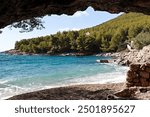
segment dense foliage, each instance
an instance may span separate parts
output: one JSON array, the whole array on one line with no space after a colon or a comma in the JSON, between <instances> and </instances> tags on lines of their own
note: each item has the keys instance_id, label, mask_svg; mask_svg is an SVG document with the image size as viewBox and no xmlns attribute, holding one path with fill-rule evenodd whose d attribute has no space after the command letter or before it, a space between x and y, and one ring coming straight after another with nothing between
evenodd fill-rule
<instances>
[{"instance_id":1,"label":"dense foliage","mask_svg":"<svg viewBox=\"0 0 150 117\"><path fill-rule=\"evenodd\" d=\"M56 34L48 36L29 39L24 39L20 41L15 43L15 49L25 52L32 53L45 53L49 54L68 53L72 52L89 53L110 52L114 52L124 50L126 47L127 43L128 43L133 40L134 42L135 48L141 49L144 46L150 44L150 16L145 15L140 13L127 13L129 14L124 14L114 19L97 26L90 28L85 29L78 31L69 31L59 32Z\"/></svg>"},{"instance_id":2,"label":"dense foliage","mask_svg":"<svg viewBox=\"0 0 150 117\"><path fill-rule=\"evenodd\" d=\"M134 45L136 49L141 49L145 46L150 44L150 33L148 32L143 32L139 33L133 40L134 40Z\"/></svg>"}]
</instances>

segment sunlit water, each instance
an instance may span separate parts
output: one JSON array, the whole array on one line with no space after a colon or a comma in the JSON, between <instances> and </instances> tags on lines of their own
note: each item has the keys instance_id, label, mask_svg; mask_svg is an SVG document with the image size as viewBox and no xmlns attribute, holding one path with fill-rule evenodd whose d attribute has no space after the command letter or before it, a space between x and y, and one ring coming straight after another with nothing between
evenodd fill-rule
<instances>
[{"instance_id":1,"label":"sunlit water","mask_svg":"<svg viewBox=\"0 0 150 117\"><path fill-rule=\"evenodd\" d=\"M18 94L48 88L78 84L88 84L99 83L116 82L120 82L125 81L126 73L128 69L127 67L117 66L119 65L113 64L101 64L96 62L97 59L111 59L106 57L86 56L79 57L71 56L22 56L12 55L0 54L0 99L2 99Z\"/></svg>"}]
</instances>

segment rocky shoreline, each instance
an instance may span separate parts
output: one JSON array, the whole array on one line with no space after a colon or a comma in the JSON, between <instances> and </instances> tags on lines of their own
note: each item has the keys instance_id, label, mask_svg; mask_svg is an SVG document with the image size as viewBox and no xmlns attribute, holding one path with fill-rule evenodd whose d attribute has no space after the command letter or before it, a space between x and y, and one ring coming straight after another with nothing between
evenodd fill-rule
<instances>
[{"instance_id":1,"label":"rocky shoreline","mask_svg":"<svg viewBox=\"0 0 150 117\"><path fill-rule=\"evenodd\" d=\"M81 53L77 52L71 53L59 53L55 54L41 53L36 54L38 53L32 53L22 52L19 50L12 49L10 50L4 51L3 53L11 55L44 55L51 56L55 55L64 56L83 56L94 55L91 53Z\"/></svg>"},{"instance_id":2,"label":"rocky shoreline","mask_svg":"<svg viewBox=\"0 0 150 117\"><path fill-rule=\"evenodd\" d=\"M83 56L92 55L99 56L112 57L113 59L113 61L111 60L112 61L108 60L103 60L102 63L107 63L111 62L109 63L115 62L120 65L124 66L128 66L133 63L141 63L150 62L150 45L147 45L149 46L145 46L142 50L137 50L133 49L132 51L125 51L113 53L102 53L98 54L86 53L68 53L54 54L52 55L67 56ZM12 49L10 50L4 52L4 53L12 55L47 55L52 56L49 54L40 54L28 53L19 51L19 50ZM97 62L102 62L98 60Z\"/></svg>"},{"instance_id":3,"label":"rocky shoreline","mask_svg":"<svg viewBox=\"0 0 150 117\"><path fill-rule=\"evenodd\" d=\"M143 64L146 63L150 63L150 45L146 46L142 49L141 50L137 50L133 49L132 51L126 51L114 53L98 54L101 56L109 56L117 60L114 61L120 65L127 66L129 66L134 63L135 65L135 63L139 63Z\"/></svg>"},{"instance_id":4,"label":"rocky shoreline","mask_svg":"<svg viewBox=\"0 0 150 117\"><path fill-rule=\"evenodd\" d=\"M118 58L119 58L120 62L119 60L119 63L124 65L128 65L128 66L133 63L143 63L141 64L146 63L150 63L150 45L147 46L146 46L141 50L135 50L128 52L121 53Z\"/></svg>"}]
</instances>

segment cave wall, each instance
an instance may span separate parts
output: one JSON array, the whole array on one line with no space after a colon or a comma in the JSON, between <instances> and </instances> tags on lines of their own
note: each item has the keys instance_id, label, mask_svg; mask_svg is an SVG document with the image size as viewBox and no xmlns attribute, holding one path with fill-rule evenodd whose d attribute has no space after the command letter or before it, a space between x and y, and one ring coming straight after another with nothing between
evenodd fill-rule
<instances>
[{"instance_id":1,"label":"cave wall","mask_svg":"<svg viewBox=\"0 0 150 117\"><path fill-rule=\"evenodd\" d=\"M15 22L27 19L30 19L34 17L39 17L44 16L48 14L50 15L53 14L59 14L57 15L63 14L73 15L76 11L82 11L86 9L87 7L91 6L96 10L103 11L107 11L111 13L128 12L132 11L133 12L142 12L146 14L150 14L150 1L146 0L0 0L0 28L3 28Z\"/></svg>"}]
</instances>

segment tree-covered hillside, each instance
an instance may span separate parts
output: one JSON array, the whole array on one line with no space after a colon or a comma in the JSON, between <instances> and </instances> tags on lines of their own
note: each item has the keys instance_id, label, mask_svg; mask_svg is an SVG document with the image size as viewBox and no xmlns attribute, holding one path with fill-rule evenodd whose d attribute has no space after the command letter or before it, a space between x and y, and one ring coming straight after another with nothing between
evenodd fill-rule
<instances>
[{"instance_id":1,"label":"tree-covered hillside","mask_svg":"<svg viewBox=\"0 0 150 117\"><path fill-rule=\"evenodd\" d=\"M59 32L56 34L48 36L29 39L24 39L20 41L15 43L15 49L18 50L25 52L32 53L43 53L52 54L65 53L76 52L89 54L93 53L106 52L113 52L120 51L125 49L128 42L129 43L132 39L134 42L135 48L140 49L144 46L150 44L150 16L145 15L140 13L127 13L129 14L124 14L114 19L99 25L91 28L83 29L79 31L69 31Z\"/></svg>"}]
</instances>

